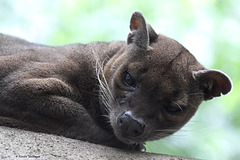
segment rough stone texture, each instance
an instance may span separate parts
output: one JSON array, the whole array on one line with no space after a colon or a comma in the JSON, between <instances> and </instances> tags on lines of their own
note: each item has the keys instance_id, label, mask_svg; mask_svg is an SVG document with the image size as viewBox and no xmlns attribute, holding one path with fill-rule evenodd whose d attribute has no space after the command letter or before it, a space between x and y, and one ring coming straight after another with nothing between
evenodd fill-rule
<instances>
[{"instance_id":1,"label":"rough stone texture","mask_svg":"<svg viewBox=\"0 0 240 160\"><path fill-rule=\"evenodd\" d=\"M4 127L0 126L0 159L53 159L67 159L78 160L76 159L85 160L124 160L135 160L133 159L142 160L157 160L161 159L168 160L194 160L189 158L178 157L158 154L144 153L131 152L127 152L122 150L108 147L100 145L93 144L63 137L52 135L40 133L36 133L27 131Z\"/></svg>"}]
</instances>

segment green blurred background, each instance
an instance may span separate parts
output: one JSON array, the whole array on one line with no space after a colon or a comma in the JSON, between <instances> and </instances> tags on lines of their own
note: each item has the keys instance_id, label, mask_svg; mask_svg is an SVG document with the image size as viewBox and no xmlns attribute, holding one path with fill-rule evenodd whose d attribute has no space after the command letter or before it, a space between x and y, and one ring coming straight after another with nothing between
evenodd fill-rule
<instances>
[{"instance_id":1,"label":"green blurred background","mask_svg":"<svg viewBox=\"0 0 240 160\"><path fill-rule=\"evenodd\" d=\"M206 159L227 160L240 160L240 52L240 6L239 1L235 0L146 0L144 1L138 0L52 0L0 0L0 32L17 36L34 42L52 45L60 45L72 43L86 43L94 41L102 41L125 40L129 31L129 20L131 15L134 10L139 10L143 12L148 23L150 23L156 31L175 39L181 43L204 65L209 68L221 70L229 75L232 80L234 86L232 92L226 96L203 103L195 116L182 130L170 137L154 142L150 142L146 144L147 152L151 152L183 156Z\"/></svg>"}]
</instances>

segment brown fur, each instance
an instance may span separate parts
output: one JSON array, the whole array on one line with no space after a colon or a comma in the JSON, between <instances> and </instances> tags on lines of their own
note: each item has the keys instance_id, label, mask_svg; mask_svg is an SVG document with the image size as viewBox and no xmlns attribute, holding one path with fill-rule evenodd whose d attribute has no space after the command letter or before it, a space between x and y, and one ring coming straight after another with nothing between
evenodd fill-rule
<instances>
[{"instance_id":1,"label":"brown fur","mask_svg":"<svg viewBox=\"0 0 240 160\"><path fill-rule=\"evenodd\" d=\"M202 101L228 93L231 89L230 79L221 71L205 69L179 42L162 35L157 35L150 25L146 23L142 14L136 10L132 16L130 23L131 32L128 36L127 43L118 41L107 43L99 42L87 44L77 44L55 47L36 44L6 35L0 34L0 124L34 131L50 133L83 140L95 143L122 148L140 149L145 141L158 139L173 134L189 121Z\"/></svg>"}]
</instances>

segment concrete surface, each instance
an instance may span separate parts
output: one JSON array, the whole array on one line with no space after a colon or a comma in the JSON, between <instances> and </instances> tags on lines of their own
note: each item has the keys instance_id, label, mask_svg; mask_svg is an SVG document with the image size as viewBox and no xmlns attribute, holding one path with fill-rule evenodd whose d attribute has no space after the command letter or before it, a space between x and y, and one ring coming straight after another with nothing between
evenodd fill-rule
<instances>
[{"instance_id":1,"label":"concrete surface","mask_svg":"<svg viewBox=\"0 0 240 160\"><path fill-rule=\"evenodd\" d=\"M161 159L168 160L194 160L189 158L178 157L158 154L144 153L128 152L118 149L108 147L89 143L63 137L41 133L37 133L21 130L0 126L0 159L22 159L52 159L50 160L59 159L67 159L78 160L76 159L85 160L135 160L133 159L142 160L157 160Z\"/></svg>"}]
</instances>

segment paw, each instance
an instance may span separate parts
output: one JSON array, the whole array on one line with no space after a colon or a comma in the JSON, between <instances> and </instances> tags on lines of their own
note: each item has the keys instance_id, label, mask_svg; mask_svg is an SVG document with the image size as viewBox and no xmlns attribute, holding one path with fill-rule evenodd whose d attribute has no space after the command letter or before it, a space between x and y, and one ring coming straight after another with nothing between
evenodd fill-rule
<instances>
[{"instance_id":1,"label":"paw","mask_svg":"<svg viewBox=\"0 0 240 160\"><path fill-rule=\"evenodd\" d=\"M143 145L145 144L133 144L128 146L128 150L135 151L140 151L145 152L146 150L145 146Z\"/></svg>"}]
</instances>

